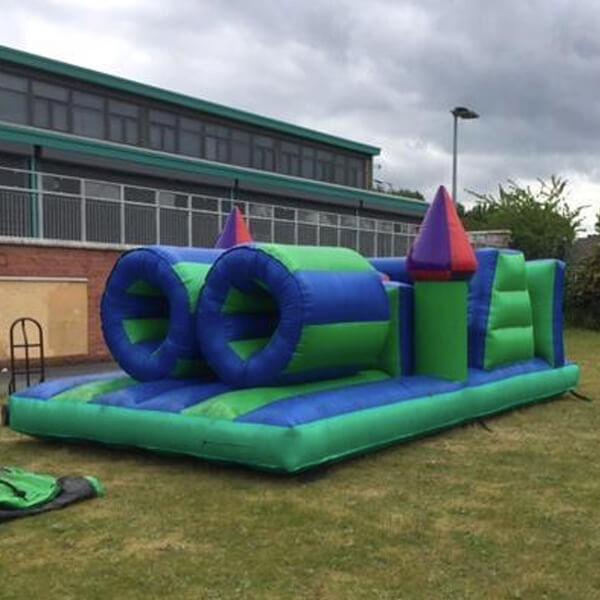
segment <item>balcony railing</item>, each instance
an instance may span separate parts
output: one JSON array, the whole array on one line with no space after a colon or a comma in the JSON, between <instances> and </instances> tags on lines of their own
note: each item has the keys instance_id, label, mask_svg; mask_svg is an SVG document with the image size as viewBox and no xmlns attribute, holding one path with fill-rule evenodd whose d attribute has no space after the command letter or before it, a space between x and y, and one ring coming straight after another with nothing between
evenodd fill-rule
<instances>
[{"instance_id":1,"label":"balcony railing","mask_svg":"<svg viewBox=\"0 0 600 600\"><path fill-rule=\"evenodd\" d=\"M133 185L123 183L10 168L0 168L0 237L77 242L83 244L107 244L121 246L156 244L203 247L213 246L232 207L237 205L247 218L253 237L258 241L297 244L343 246L355 249L368 256L405 255L418 230L418 226L410 223L278 205Z\"/></svg>"},{"instance_id":2,"label":"balcony railing","mask_svg":"<svg viewBox=\"0 0 600 600\"><path fill-rule=\"evenodd\" d=\"M0 167L0 237L27 240L70 242L91 246L99 244L121 247L155 244L201 247L213 246L233 205L238 206L247 218L253 237L258 241L294 244L340 246L352 248L367 256L401 256L406 254L418 231L418 225L405 222L329 212L169 190L87 178L81 178L52 173ZM475 247L487 246L506 247L510 240L510 231L469 232Z\"/></svg>"}]
</instances>

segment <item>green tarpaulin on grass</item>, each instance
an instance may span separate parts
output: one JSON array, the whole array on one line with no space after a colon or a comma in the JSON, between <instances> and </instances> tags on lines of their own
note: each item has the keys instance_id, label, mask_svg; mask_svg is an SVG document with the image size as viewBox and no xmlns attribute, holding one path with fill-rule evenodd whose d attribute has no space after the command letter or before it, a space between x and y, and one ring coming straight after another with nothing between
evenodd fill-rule
<instances>
[{"instance_id":1,"label":"green tarpaulin on grass","mask_svg":"<svg viewBox=\"0 0 600 600\"><path fill-rule=\"evenodd\" d=\"M104 489L100 481L93 477L67 477L57 478L49 475L30 472L16 467L0 467L0 522L41 513L60 508L79 501L104 495Z\"/></svg>"}]
</instances>

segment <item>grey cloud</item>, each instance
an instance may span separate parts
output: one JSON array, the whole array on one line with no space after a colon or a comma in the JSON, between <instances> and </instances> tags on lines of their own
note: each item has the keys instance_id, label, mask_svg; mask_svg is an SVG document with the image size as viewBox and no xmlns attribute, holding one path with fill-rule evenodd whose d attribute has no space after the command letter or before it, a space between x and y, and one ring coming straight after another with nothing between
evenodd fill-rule
<instances>
[{"instance_id":1,"label":"grey cloud","mask_svg":"<svg viewBox=\"0 0 600 600\"><path fill-rule=\"evenodd\" d=\"M600 77L600 12L593 0L508 0L498 3L464 0L374 1L363 4L352 0L299 2L292 0L228 0L182 0L172 4L156 1L110 1L93 6L71 0L31 0L27 3L4 0L5 19L15 24L6 40L22 48L78 63L78 48L71 45L69 34L85 31L92 47L97 44L97 63L84 66L100 66L104 44L115 40L132 51L112 68L118 74L381 146L384 150L377 175L397 185L432 192L439 183L450 181L452 126L449 110L456 105L470 105L481 113L481 120L460 124L460 186L489 192L508 177L528 180L566 172L600 184L600 171L596 165L600 151L600 103L596 84ZM32 16L60 37L52 48L39 47L30 31Z\"/></svg>"}]
</instances>

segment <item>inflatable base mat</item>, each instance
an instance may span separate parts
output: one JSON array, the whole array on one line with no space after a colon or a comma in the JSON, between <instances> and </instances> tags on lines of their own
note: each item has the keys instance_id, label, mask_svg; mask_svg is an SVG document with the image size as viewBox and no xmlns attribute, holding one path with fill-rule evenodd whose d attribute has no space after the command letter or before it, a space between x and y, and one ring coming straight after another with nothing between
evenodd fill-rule
<instances>
[{"instance_id":1,"label":"inflatable base mat","mask_svg":"<svg viewBox=\"0 0 600 600\"><path fill-rule=\"evenodd\" d=\"M120 372L101 376L85 376L46 382L12 396L9 405L10 426L13 430L30 435L65 440L86 440L111 445L138 447L160 452L189 455L213 461L232 463L258 469L292 473L430 434L450 427L560 395L578 385L579 367L574 364L552 369L544 360L538 358L489 371L470 369L467 383L455 383L424 376L392 378L382 371L370 370L345 378L277 387L234 389L215 381L171 379L140 383Z\"/></svg>"}]
</instances>

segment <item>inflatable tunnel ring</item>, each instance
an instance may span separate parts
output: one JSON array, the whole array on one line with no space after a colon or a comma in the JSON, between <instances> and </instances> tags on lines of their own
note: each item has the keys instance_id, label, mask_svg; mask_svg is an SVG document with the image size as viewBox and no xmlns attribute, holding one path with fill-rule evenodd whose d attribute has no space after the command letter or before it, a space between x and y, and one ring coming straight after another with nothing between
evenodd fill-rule
<instances>
[{"instance_id":1,"label":"inflatable tunnel ring","mask_svg":"<svg viewBox=\"0 0 600 600\"><path fill-rule=\"evenodd\" d=\"M200 359L194 329L194 317L197 302L207 271L222 251L160 247L148 247L127 252L119 259L109 277L101 304L101 320L105 340L114 358L126 372L137 380L146 381L171 377L183 377L197 375L206 370Z\"/></svg>"},{"instance_id":2,"label":"inflatable tunnel ring","mask_svg":"<svg viewBox=\"0 0 600 600\"><path fill-rule=\"evenodd\" d=\"M342 248L320 248L320 262L315 261L316 254L313 248L270 245L237 247L226 252L216 261L207 277L197 313L197 334L202 354L221 380L234 387L248 387L285 384L344 376L361 370L375 367L386 339L390 315L389 303L378 273L367 261L353 251Z\"/></svg>"}]
</instances>

